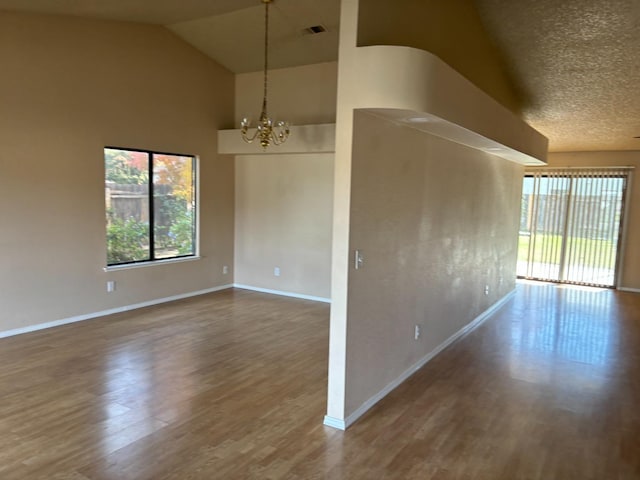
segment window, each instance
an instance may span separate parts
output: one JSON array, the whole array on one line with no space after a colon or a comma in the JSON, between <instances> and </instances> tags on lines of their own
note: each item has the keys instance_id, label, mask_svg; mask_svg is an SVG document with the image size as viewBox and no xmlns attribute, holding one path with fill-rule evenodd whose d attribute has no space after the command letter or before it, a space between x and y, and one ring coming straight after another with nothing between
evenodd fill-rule
<instances>
[{"instance_id":1,"label":"window","mask_svg":"<svg viewBox=\"0 0 640 480\"><path fill-rule=\"evenodd\" d=\"M521 277L563 283L611 287L615 286L622 226L628 170L624 168L579 168L567 169L537 168L526 175L523 184L517 275Z\"/></svg>"},{"instance_id":2,"label":"window","mask_svg":"<svg viewBox=\"0 0 640 480\"><path fill-rule=\"evenodd\" d=\"M109 147L104 148L105 165L105 197L106 209L107 265L111 266L196 256L196 193L195 184L196 160L194 156Z\"/></svg>"}]
</instances>

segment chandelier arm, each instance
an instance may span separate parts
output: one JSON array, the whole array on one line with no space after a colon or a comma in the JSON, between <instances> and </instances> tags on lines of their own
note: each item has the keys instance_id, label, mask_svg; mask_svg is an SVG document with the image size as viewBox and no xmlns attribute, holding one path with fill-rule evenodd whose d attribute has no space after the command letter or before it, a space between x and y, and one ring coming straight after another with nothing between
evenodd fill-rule
<instances>
[{"instance_id":1,"label":"chandelier arm","mask_svg":"<svg viewBox=\"0 0 640 480\"><path fill-rule=\"evenodd\" d=\"M276 146L280 145L286 142L290 134L289 126L286 123L282 125L278 125L278 130L274 129L270 132L270 136L273 142Z\"/></svg>"},{"instance_id":2,"label":"chandelier arm","mask_svg":"<svg viewBox=\"0 0 640 480\"><path fill-rule=\"evenodd\" d=\"M263 129L259 123L252 136L248 134L250 126L250 122L245 118L242 122L241 135L242 139L247 143L252 143L259 135Z\"/></svg>"},{"instance_id":3,"label":"chandelier arm","mask_svg":"<svg viewBox=\"0 0 640 480\"><path fill-rule=\"evenodd\" d=\"M252 136L247 135L247 133L246 131L242 131L241 133L243 140L247 143L251 143L255 140L258 135L259 131L257 128Z\"/></svg>"}]
</instances>

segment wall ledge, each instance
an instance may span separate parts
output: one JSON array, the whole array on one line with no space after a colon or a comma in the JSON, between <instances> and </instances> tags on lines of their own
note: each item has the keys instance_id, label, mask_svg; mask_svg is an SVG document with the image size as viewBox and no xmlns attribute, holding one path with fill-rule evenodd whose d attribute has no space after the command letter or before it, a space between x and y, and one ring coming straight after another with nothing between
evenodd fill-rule
<instances>
[{"instance_id":1,"label":"wall ledge","mask_svg":"<svg viewBox=\"0 0 640 480\"><path fill-rule=\"evenodd\" d=\"M519 117L491 97L436 56L426 51L408 47L394 46L369 46L356 48L355 65L357 78L365 79L356 91L354 108L364 110L389 119L395 122L451 140L524 165L541 165L546 163L548 140Z\"/></svg>"}]
</instances>

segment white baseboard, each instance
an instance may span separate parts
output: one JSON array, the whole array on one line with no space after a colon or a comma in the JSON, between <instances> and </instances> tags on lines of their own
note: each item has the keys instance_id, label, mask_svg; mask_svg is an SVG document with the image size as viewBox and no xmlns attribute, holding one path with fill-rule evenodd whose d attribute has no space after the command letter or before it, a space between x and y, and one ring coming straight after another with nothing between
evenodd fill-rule
<instances>
[{"instance_id":1,"label":"white baseboard","mask_svg":"<svg viewBox=\"0 0 640 480\"><path fill-rule=\"evenodd\" d=\"M324 425L335 428L341 430L345 430L347 426L344 420L339 419L325 415L323 423Z\"/></svg>"},{"instance_id":2,"label":"white baseboard","mask_svg":"<svg viewBox=\"0 0 640 480\"><path fill-rule=\"evenodd\" d=\"M618 287L617 290L626 292L639 293L640 293L640 289L629 288L623 287Z\"/></svg>"},{"instance_id":3,"label":"white baseboard","mask_svg":"<svg viewBox=\"0 0 640 480\"><path fill-rule=\"evenodd\" d=\"M109 315L160 304L182 299L214 292L236 287L259 292L291 297L321 302L330 303L330 299L326 298L273 290L237 284L228 284L222 286L166 297L149 301L81 315L15 329L4 331L0 331L0 338L4 338L17 335L41 330L78 322Z\"/></svg>"},{"instance_id":4,"label":"white baseboard","mask_svg":"<svg viewBox=\"0 0 640 480\"><path fill-rule=\"evenodd\" d=\"M0 338L8 337L50 328L91 319L108 315L114 314L173 301L214 292L231 288L234 286L230 284L198 291L186 293L135 304L87 314L71 317L50 322L33 325L21 328L4 331L0 331Z\"/></svg>"},{"instance_id":5,"label":"white baseboard","mask_svg":"<svg viewBox=\"0 0 640 480\"><path fill-rule=\"evenodd\" d=\"M313 296L295 293L291 292L281 291L257 287L241 284L234 284L233 287L241 289L249 290L258 292L271 294L314 301L326 303L331 303L331 299L329 298Z\"/></svg>"},{"instance_id":6,"label":"white baseboard","mask_svg":"<svg viewBox=\"0 0 640 480\"><path fill-rule=\"evenodd\" d=\"M463 327L410 367L376 394L371 397L366 401L357 409L343 420L325 416L324 424L341 430L345 430L363 415L378 402L401 384L429 361L455 341L460 338L469 333L479 326L516 294L516 290L513 290L478 316L468 324Z\"/></svg>"}]
</instances>

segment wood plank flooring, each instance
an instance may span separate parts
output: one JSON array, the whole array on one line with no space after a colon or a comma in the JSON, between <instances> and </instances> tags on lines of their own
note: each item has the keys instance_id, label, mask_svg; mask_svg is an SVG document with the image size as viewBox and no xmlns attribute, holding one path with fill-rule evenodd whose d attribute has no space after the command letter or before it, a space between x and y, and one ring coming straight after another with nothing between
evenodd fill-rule
<instances>
[{"instance_id":1,"label":"wood plank flooring","mask_svg":"<svg viewBox=\"0 0 640 480\"><path fill-rule=\"evenodd\" d=\"M640 294L521 284L515 297L485 324L444 351L377 405L345 433L324 426L329 305L238 290L230 290L76 324L0 340L0 480L329 479L457 479L640 480Z\"/></svg>"}]
</instances>

